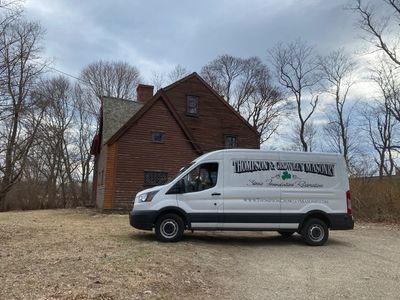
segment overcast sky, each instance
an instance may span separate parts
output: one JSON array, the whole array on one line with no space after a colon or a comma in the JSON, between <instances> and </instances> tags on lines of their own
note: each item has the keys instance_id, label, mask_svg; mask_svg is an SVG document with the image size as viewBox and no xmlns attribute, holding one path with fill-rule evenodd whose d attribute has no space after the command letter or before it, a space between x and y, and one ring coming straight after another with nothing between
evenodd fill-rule
<instances>
[{"instance_id":1,"label":"overcast sky","mask_svg":"<svg viewBox=\"0 0 400 300\"><path fill-rule=\"evenodd\" d=\"M199 71L202 66L217 56L226 53L241 57L258 56L266 62L268 50L280 41L290 41L299 37L315 46L321 55L339 47L344 47L351 52L358 48L361 42L358 36L359 32L354 25L354 15L342 8L347 5L349 0L253 0L208 0L196 1L116 0L111 1L87 0L26 0L26 13L28 18L39 21L46 31L45 42L46 56L54 61L54 67L75 75L87 64L100 59L107 60L125 60L139 68L145 79L149 80L153 71L167 71L177 64L184 66L190 71Z\"/></svg>"},{"instance_id":2,"label":"overcast sky","mask_svg":"<svg viewBox=\"0 0 400 300\"><path fill-rule=\"evenodd\" d=\"M365 55L366 44L360 37L361 32L356 24L356 16L350 11L345 9L353 0L191 0L141 0L26 0L25 10L28 19L38 21L46 31L44 42L46 58L53 61L53 67L77 77L81 69L88 64L100 60L123 60L139 68L145 83L151 84L154 72L168 72L179 63L191 72L196 71L219 55L226 54L242 57L258 56L268 64L268 50L280 42L289 42L299 38L314 46L318 54L324 55L339 48L343 48L357 60L363 62L367 59ZM364 69L360 68L356 76L358 80L349 94L349 102L372 99L376 90L375 86L368 81L365 69L368 65L362 62ZM320 124L327 123L326 106L333 102L333 97L324 95L313 118L313 122ZM284 140L290 140L288 127L275 136L270 145L285 145Z\"/></svg>"}]
</instances>

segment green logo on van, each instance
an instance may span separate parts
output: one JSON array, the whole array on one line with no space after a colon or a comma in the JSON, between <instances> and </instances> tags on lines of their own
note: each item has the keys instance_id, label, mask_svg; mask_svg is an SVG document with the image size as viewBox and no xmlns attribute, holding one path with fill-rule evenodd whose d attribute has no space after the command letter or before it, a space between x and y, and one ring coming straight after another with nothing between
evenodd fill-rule
<instances>
[{"instance_id":1,"label":"green logo on van","mask_svg":"<svg viewBox=\"0 0 400 300\"><path fill-rule=\"evenodd\" d=\"M288 171L284 171L281 177L283 179L281 180L291 179L292 177L292 176Z\"/></svg>"}]
</instances>

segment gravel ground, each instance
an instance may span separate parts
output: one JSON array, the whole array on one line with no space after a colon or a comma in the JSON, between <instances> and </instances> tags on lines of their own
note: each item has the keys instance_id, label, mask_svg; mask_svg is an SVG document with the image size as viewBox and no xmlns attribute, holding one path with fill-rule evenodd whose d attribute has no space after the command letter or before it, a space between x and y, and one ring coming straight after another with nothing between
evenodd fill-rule
<instances>
[{"instance_id":1,"label":"gravel ground","mask_svg":"<svg viewBox=\"0 0 400 300\"><path fill-rule=\"evenodd\" d=\"M307 247L298 235L285 239L272 232L203 232L187 233L183 241L173 244L156 243L153 233L134 230L129 226L127 215L101 214L91 210L77 210L53 210L0 213L0 299L172 299L341 299L400 299L400 235L398 226L358 223L354 231L333 231L327 244L322 247Z\"/></svg>"}]
</instances>

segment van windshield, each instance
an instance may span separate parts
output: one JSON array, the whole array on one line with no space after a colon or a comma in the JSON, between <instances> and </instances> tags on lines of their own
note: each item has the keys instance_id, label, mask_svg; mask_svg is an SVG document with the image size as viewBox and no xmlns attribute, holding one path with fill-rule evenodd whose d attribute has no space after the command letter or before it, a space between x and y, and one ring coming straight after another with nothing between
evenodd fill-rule
<instances>
[{"instance_id":1,"label":"van windshield","mask_svg":"<svg viewBox=\"0 0 400 300\"><path fill-rule=\"evenodd\" d=\"M168 179L168 182L167 180L166 184L172 182L174 180L180 175L193 165L195 163L194 161L189 164L181 168L178 173L174 176Z\"/></svg>"}]
</instances>

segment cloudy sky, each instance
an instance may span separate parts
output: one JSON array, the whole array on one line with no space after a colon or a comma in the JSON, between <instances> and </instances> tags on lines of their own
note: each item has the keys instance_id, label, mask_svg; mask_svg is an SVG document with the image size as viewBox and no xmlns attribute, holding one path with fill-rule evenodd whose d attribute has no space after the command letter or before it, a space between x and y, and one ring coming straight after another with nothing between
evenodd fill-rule
<instances>
[{"instance_id":1,"label":"cloudy sky","mask_svg":"<svg viewBox=\"0 0 400 300\"><path fill-rule=\"evenodd\" d=\"M190 71L199 71L202 66L217 56L226 53L240 57L258 56L266 62L268 50L280 41L289 41L299 37L315 46L321 55L339 47L344 47L351 53L360 47L359 32L354 24L354 14L343 9L350 0L206 0L198 1L176 0L165 1L148 0L144 1L134 0L129 1L115 0L111 1L85 0L26 0L26 14L29 19L39 21L46 31L45 42L46 56L54 61L54 67L77 76L82 67L89 63L100 59L109 60L125 60L139 68L145 79L149 80L153 72L167 71L177 64L184 66Z\"/></svg>"}]
</instances>

